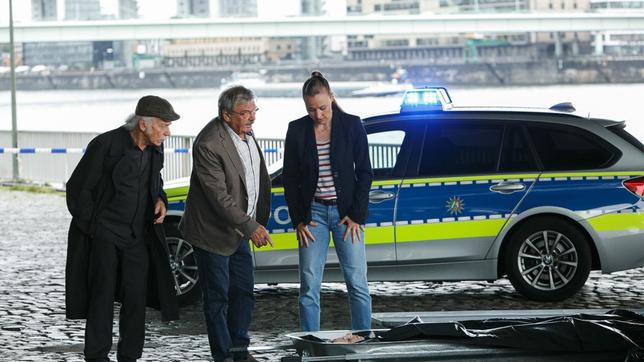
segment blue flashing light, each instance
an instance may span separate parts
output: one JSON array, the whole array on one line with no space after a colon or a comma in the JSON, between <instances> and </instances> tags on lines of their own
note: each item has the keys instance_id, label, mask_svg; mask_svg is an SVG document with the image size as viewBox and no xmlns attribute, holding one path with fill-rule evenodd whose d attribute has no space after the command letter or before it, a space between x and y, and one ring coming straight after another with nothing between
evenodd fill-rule
<instances>
[{"instance_id":1,"label":"blue flashing light","mask_svg":"<svg viewBox=\"0 0 644 362\"><path fill-rule=\"evenodd\" d=\"M425 88L420 88L407 91L404 95L400 110L402 112L433 111L440 111L448 109L452 107L452 101L445 87L427 87Z\"/></svg>"}]
</instances>

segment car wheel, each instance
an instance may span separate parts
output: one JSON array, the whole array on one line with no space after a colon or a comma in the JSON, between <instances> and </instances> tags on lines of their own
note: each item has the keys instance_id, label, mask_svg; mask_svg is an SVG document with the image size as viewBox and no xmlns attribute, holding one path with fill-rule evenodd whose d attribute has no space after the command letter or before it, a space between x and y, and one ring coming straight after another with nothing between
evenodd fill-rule
<instances>
[{"instance_id":1,"label":"car wheel","mask_svg":"<svg viewBox=\"0 0 644 362\"><path fill-rule=\"evenodd\" d=\"M178 223L165 223L166 241L169 251L169 259L180 306L185 306L193 303L202 295L198 284L199 280L198 267L196 257L193 246L188 242L182 238L178 229Z\"/></svg>"},{"instance_id":2,"label":"car wheel","mask_svg":"<svg viewBox=\"0 0 644 362\"><path fill-rule=\"evenodd\" d=\"M591 251L586 238L580 231L568 222L554 217L542 217L528 222L520 227L511 237L504 260L505 266L509 279L516 290L530 299L541 301L560 301L578 292L587 280L591 267Z\"/></svg>"}]
</instances>

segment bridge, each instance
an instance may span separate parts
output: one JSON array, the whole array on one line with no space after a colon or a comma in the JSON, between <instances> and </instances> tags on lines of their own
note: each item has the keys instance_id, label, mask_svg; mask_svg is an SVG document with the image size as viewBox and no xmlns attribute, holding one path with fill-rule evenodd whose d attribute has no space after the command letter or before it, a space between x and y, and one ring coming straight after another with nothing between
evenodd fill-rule
<instances>
[{"instance_id":1,"label":"bridge","mask_svg":"<svg viewBox=\"0 0 644 362\"><path fill-rule=\"evenodd\" d=\"M129 20L36 22L14 24L14 32L15 42L43 42L137 40L236 37L283 37L382 34L420 34L562 32L644 31L644 11L618 14L594 13L522 13L447 15L325 17L305 17L274 19L247 18L185 19L172 19L163 21ZM9 29L7 26L0 28L0 43L9 43Z\"/></svg>"}]
</instances>

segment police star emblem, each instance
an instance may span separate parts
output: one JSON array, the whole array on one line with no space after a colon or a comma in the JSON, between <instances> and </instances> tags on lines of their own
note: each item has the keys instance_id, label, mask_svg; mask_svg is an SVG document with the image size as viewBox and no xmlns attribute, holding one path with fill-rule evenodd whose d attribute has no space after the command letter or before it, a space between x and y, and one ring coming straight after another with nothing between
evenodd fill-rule
<instances>
[{"instance_id":1,"label":"police star emblem","mask_svg":"<svg viewBox=\"0 0 644 362\"><path fill-rule=\"evenodd\" d=\"M463 212L465 204L463 200L458 196L452 196L447 200L446 205L447 211L452 215L456 215L462 212Z\"/></svg>"}]
</instances>

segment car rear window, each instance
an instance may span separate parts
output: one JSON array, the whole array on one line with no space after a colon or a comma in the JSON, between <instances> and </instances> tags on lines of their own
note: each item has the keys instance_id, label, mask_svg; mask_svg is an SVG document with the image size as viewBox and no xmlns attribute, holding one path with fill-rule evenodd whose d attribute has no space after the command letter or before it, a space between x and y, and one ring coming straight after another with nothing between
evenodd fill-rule
<instances>
[{"instance_id":1,"label":"car rear window","mask_svg":"<svg viewBox=\"0 0 644 362\"><path fill-rule=\"evenodd\" d=\"M544 125L528 127L528 131L542 163L544 170L548 171L553 170L572 170L595 169L607 167L615 161L619 155L619 151L598 137L588 132L578 128L565 126Z\"/></svg>"},{"instance_id":2,"label":"car rear window","mask_svg":"<svg viewBox=\"0 0 644 362\"><path fill-rule=\"evenodd\" d=\"M625 128L625 124L620 123L613 126L607 127L607 129L637 148L644 153L644 145L636 138L628 132Z\"/></svg>"}]
</instances>

